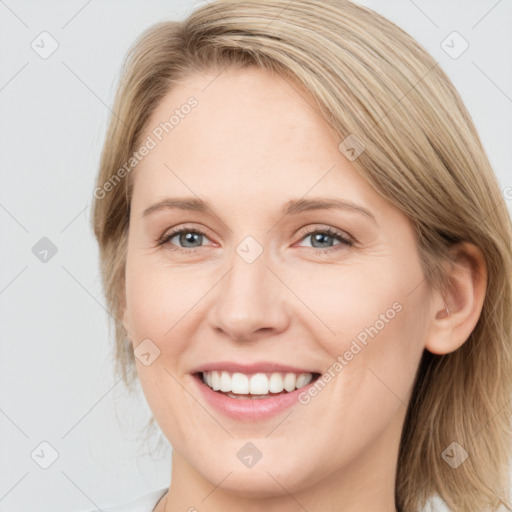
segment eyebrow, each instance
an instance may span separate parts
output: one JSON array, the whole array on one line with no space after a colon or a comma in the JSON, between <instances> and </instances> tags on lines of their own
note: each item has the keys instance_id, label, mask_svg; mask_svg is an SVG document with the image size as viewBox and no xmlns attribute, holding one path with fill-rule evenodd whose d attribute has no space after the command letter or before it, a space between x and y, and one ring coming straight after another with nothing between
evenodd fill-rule
<instances>
[{"instance_id":1,"label":"eyebrow","mask_svg":"<svg viewBox=\"0 0 512 512\"><path fill-rule=\"evenodd\" d=\"M306 199L302 198L288 201L284 205L281 211L283 216L300 214L301 212L323 209L338 209L359 212L377 223L374 215L367 209L361 206L351 202L334 198L316 198ZM215 216L215 212L208 202L198 198L167 198L151 206L144 210L142 216L145 217L154 212L163 210L176 209L187 211L193 211L207 214Z\"/></svg>"}]
</instances>

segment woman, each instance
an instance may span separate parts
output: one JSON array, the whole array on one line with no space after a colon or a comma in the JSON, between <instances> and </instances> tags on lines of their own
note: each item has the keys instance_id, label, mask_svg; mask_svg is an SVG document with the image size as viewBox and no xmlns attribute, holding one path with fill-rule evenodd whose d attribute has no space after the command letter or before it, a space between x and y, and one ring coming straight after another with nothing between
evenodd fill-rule
<instances>
[{"instance_id":1,"label":"woman","mask_svg":"<svg viewBox=\"0 0 512 512\"><path fill-rule=\"evenodd\" d=\"M105 292L116 326L118 368L129 385L137 374L157 423L173 448L171 486L142 498L133 510L399 511L416 512L437 495L454 511L510 510L508 491L511 371L511 222L500 190L472 121L456 90L435 61L405 32L373 11L346 1L270 0L250 2L218 1L195 10L184 22L165 22L151 28L136 42L127 59L105 143L95 193L93 226L99 243Z\"/></svg>"}]
</instances>

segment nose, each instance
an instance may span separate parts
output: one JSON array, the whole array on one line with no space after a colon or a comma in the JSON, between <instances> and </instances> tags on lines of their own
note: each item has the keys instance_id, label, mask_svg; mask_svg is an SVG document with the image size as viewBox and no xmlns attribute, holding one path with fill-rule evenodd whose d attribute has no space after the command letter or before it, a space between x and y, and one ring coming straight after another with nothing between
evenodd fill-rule
<instances>
[{"instance_id":1,"label":"nose","mask_svg":"<svg viewBox=\"0 0 512 512\"><path fill-rule=\"evenodd\" d=\"M290 322L289 296L286 288L273 271L268 267L265 252L251 264L235 254L229 271L215 288L217 293L213 298L208 317L211 327L235 341L250 341L277 334L287 329Z\"/></svg>"}]
</instances>

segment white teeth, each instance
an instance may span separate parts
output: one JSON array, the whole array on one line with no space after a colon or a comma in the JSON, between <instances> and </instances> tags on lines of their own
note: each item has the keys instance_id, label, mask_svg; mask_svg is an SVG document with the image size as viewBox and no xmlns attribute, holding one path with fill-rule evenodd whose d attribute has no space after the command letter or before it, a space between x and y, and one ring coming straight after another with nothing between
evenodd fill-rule
<instances>
[{"instance_id":1,"label":"white teeth","mask_svg":"<svg viewBox=\"0 0 512 512\"><path fill-rule=\"evenodd\" d=\"M260 373L251 376L249 383L249 394L268 394L269 390L269 382L267 377L265 374Z\"/></svg>"},{"instance_id":2,"label":"white teeth","mask_svg":"<svg viewBox=\"0 0 512 512\"><path fill-rule=\"evenodd\" d=\"M228 392L231 391L231 379L230 375L226 372L224 370L221 374L220 379L220 391L224 392Z\"/></svg>"},{"instance_id":3,"label":"white teeth","mask_svg":"<svg viewBox=\"0 0 512 512\"><path fill-rule=\"evenodd\" d=\"M312 373L300 373L302 374L288 373L284 374L278 373L259 373L248 375L238 372L232 373L225 371L212 371L210 372L203 372L203 382L215 391L219 391L241 395L268 395L271 393L279 393L284 390L290 392L303 387L310 383L313 378Z\"/></svg>"},{"instance_id":4,"label":"white teeth","mask_svg":"<svg viewBox=\"0 0 512 512\"><path fill-rule=\"evenodd\" d=\"M283 385L283 379L280 373L273 373L270 378L269 381L269 391L272 393L278 393L282 392L284 388Z\"/></svg>"},{"instance_id":5,"label":"white teeth","mask_svg":"<svg viewBox=\"0 0 512 512\"><path fill-rule=\"evenodd\" d=\"M296 388L299 389L304 386L308 384L312 379L312 375L310 374L300 374L297 379L296 382Z\"/></svg>"},{"instance_id":6,"label":"white teeth","mask_svg":"<svg viewBox=\"0 0 512 512\"><path fill-rule=\"evenodd\" d=\"M211 385L212 389L216 391L220 390L220 377L219 372L215 371L214 371L212 372L211 373Z\"/></svg>"},{"instance_id":7,"label":"white teeth","mask_svg":"<svg viewBox=\"0 0 512 512\"><path fill-rule=\"evenodd\" d=\"M293 391L295 389L296 383L296 375L292 373L287 373L284 379L283 384L285 390L289 392Z\"/></svg>"},{"instance_id":8,"label":"white teeth","mask_svg":"<svg viewBox=\"0 0 512 512\"><path fill-rule=\"evenodd\" d=\"M230 388L226 391L231 391L236 394L249 394L249 379L246 374L238 373L234 373L231 378Z\"/></svg>"}]
</instances>

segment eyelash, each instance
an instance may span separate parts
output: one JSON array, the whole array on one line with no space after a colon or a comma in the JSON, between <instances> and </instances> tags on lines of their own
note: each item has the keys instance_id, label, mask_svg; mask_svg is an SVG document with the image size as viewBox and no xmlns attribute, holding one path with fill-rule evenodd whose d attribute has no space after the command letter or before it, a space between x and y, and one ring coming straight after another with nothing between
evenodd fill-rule
<instances>
[{"instance_id":1,"label":"eyelash","mask_svg":"<svg viewBox=\"0 0 512 512\"><path fill-rule=\"evenodd\" d=\"M352 247L354 244L353 240L341 232L329 227L324 229L314 228L309 230L301 236L301 240L311 235L320 233L328 235L339 240L339 244L324 249L312 247L308 247L317 253L324 254L343 249L339 246ZM207 234L199 228L181 228L167 232L166 232L158 242L158 246L168 245L169 250L180 252L181 253L194 254L203 247L189 248L181 248L168 243L174 236L184 233L192 233L199 234L208 238Z\"/></svg>"}]
</instances>

